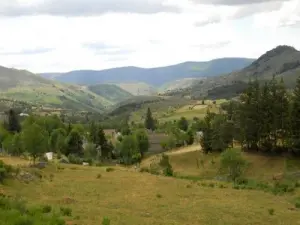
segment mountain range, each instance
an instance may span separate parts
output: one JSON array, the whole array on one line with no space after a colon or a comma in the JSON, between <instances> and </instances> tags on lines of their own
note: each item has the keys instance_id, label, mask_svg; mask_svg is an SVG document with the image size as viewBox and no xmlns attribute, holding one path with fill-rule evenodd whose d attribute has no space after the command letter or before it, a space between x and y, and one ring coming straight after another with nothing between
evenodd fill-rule
<instances>
[{"instance_id":1,"label":"mountain range","mask_svg":"<svg viewBox=\"0 0 300 225\"><path fill-rule=\"evenodd\" d=\"M62 82L82 85L86 85L106 83L138 83L142 82L155 87L160 87L160 86L173 81L186 78L193 78L217 76L239 70L251 64L255 59L241 58L222 58L204 62L186 62L179 64L170 66L146 69L147 68L129 67L123 67L97 71L91 70L83 70L73 71L66 73L44 73L40 75L44 77L52 79Z\"/></svg>"},{"instance_id":2,"label":"mountain range","mask_svg":"<svg viewBox=\"0 0 300 225\"><path fill-rule=\"evenodd\" d=\"M267 52L253 62L248 66L240 70L227 74L215 77L211 77L195 83L190 87L184 90L178 91L186 94L191 92L196 97L205 96L217 98L222 97L231 97L238 94L244 90L250 80L258 79L262 84L267 80L271 80L274 75L276 79L283 79L287 88L293 88L296 82L296 80L300 75L300 51L290 46L281 45Z\"/></svg>"},{"instance_id":3,"label":"mountain range","mask_svg":"<svg viewBox=\"0 0 300 225\"><path fill-rule=\"evenodd\" d=\"M0 111L2 102L9 100L14 102L19 101L37 106L67 109L79 111L86 111L103 112L113 108L123 102L133 103L138 95L157 95L157 91L162 95L178 95L182 96L187 95L196 98L227 98L234 97L245 89L249 80L257 79L263 82L270 79L274 76L278 79L282 77L288 87L293 87L297 78L300 74L300 52L294 48L289 46L279 46L263 54L258 60L243 58L226 58L218 59L207 62L187 62L171 66L148 69L133 67L128 67L97 71L85 70L69 72L69 73L34 74L29 71L0 67Z\"/></svg>"}]
</instances>

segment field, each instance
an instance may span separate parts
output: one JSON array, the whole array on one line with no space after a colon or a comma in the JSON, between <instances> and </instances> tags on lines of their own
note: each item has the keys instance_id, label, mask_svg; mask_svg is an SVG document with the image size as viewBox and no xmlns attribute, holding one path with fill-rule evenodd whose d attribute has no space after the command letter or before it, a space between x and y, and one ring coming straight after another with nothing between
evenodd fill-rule
<instances>
[{"instance_id":1,"label":"field","mask_svg":"<svg viewBox=\"0 0 300 225\"><path fill-rule=\"evenodd\" d=\"M144 104L142 108L136 111L131 114L131 121L138 123L140 123L144 121L145 114L148 107L151 109L154 118L159 120L161 122L176 120L180 119L181 117L185 117L189 120L191 120L195 117L204 118L206 114L208 109L212 112L219 113L220 104L226 101L222 99L217 101L215 105L213 102L207 100L203 106L201 101L192 100L185 98L172 97L164 101L146 104Z\"/></svg>"},{"instance_id":2,"label":"field","mask_svg":"<svg viewBox=\"0 0 300 225\"><path fill-rule=\"evenodd\" d=\"M67 219L69 224L91 225L100 224L104 217L108 217L111 221L111 225L119 224L126 225L136 224L147 225L154 224L169 225L189 225L202 224L209 225L226 224L230 225L251 224L259 225L278 224L285 224L289 225L300 224L300 213L294 206L293 201L300 193L288 194L281 196L276 196L270 193L254 190L234 190L231 183L222 183L211 179L195 181L187 179L170 178L137 172L131 168L113 167L113 171L109 172L103 167L87 167L71 165L61 165L57 168L53 165L41 171L42 180L25 184L18 181L12 181L0 187L1 191L7 194L21 196L31 204L35 203L42 204L50 204L57 207L63 206L72 208L73 216ZM201 155L197 145L184 149L168 153L176 174L189 176L212 175L216 173L218 155L209 155L204 161L204 167L196 168L196 158ZM267 180L271 178L274 173L283 172L291 164L300 166L299 162L290 162L276 157L272 158L248 154L244 154L247 159L252 162L251 167L247 172L250 177ZM1 158L8 163L15 164L29 163L20 159L8 158ZM210 163L214 158L215 164ZM49 179L52 173L53 180Z\"/></svg>"}]
</instances>

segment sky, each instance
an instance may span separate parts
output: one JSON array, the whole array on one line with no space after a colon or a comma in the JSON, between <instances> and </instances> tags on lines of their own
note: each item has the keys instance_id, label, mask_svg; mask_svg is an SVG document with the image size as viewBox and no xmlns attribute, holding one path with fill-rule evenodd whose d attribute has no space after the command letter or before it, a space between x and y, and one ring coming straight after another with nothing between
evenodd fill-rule
<instances>
[{"instance_id":1,"label":"sky","mask_svg":"<svg viewBox=\"0 0 300 225\"><path fill-rule=\"evenodd\" d=\"M0 0L0 65L11 68L25 69L35 73L50 72L64 72L81 69L90 69L97 70L123 66L156 67L170 65L187 61L206 61L217 58L228 57L238 57L257 58L267 51L279 45L291 45L300 51L300 0L135 0Z\"/></svg>"}]
</instances>

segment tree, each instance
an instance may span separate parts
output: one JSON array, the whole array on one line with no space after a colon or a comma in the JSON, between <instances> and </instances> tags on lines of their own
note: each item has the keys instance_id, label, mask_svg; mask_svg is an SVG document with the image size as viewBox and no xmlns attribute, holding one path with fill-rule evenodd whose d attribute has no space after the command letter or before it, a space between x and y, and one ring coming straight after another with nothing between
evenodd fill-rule
<instances>
[{"instance_id":1,"label":"tree","mask_svg":"<svg viewBox=\"0 0 300 225\"><path fill-rule=\"evenodd\" d=\"M155 122L152 116L152 114L150 108L148 108L147 111L145 122L145 127L150 130L155 130Z\"/></svg>"},{"instance_id":2,"label":"tree","mask_svg":"<svg viewBox=\"0 0 300 225\"><path fill-rule=\"evenodd\" d=\"M14 156L18 156L23 152L21 136L21 135L17 133L14 135L10 135L6 137L6 138L3 142L3 148L9 153Z\"/></svg>"},{"instance_id":3,"label":"tree","mask_svg":"<svg viewBox=\"0 0 300 225\"><path fill-rule=\"evenodd\" d=\"M67 156L71 154L78 155L76 156L81 156L83 152L83 141L81 136L79 132L75 129L73 129L67 137L66 140L66 148L65 153Z\"/></svg>"},{"instance_id":4,"label":"tree","mask_svg":"<svg viewBox=\"0 0 300 225\"><path fill-rule=\"evenodd\" d=\"M12 109L11 108L8 112L8 117L7 130L13 133L18 132L18 134L21 130L21 127L19 121L18 116L14 110Z\"/></svg>"},{"instance_id":5,"label":"tree","mask_svg":"<svg viewBox=\"0 0 300 225\"><path fill-rule=\"evenodd\" d=\"M25 151L29 152L33 159L33 163L35 164L36 159L40 156L41 156L47 151L48 147L48 135L46 131L42 129L39 125L35 124L32 125L23 130L21 135L22 139L23 146Z\"/></svg>"},{"instance_id":6,"label":"tree","mask_svg":"<svg viewBox=\"0 0 300 225\"><path fill-rule=\"evenodd\" d=\"M145 131L141 130L137 132L136 132L135 136L136 136L139 152L140 152L142 157L143 157L145 153L149 150L149 140L147 135Z\"/></svg>"},{"instance_id":7,"label":"tree","mask_svg":"<svg viewBox=\"0 0 300 225\"><path fill-rule=\"evenodd\" d=\"M242 156L241 150L237 149L228 149L221 154L220 165L220 172L228 175L228 178L234 181L238 178L242 176L245 168L246 166L246 162L244 158Z\"/></svg>"},{"instance_id":8,"label":"tree","mask_svg":"<svg viewBox=\"0 0 300 225\"><path fill-rule=\"evenodd\" d=\"M121 144L121 151L120 153L124 163L128 165L139 161L141 156L141 155L138 148L139 148L137 139L136 138L134 135L127 135L129 136L125 136Z\"/></svg>"},{"instance_id":9,"label":"tree","mask_svg":"<svg viewBox=\"0 0 300 225\"><path fill-rule=\"evenodd\" d=\"M178 122L178 128L186 132L188 129L189 124L188 123L187 119L185 117L181 117L181 118Z\"/></svg>"},{"instance_id":10,"label":"tree","mask_svg":"<svg viewBox=\"0 0 300 225\"><path fill-rule=\"evenodd\" d=\"M292 144L293 151L298 152L300 152L300 76L297 80L295 89L294 90L292 102L291 119L291 134Z\"/></svg>"},{"instance_id":11,"label":"tree","mask_svg":"<svg viewBox=\"0 0 300 225\"><path fill-rule=\"evenodd\" d=\"M207 155L207 153L212 151L213 150L212 145L213 133L212 126L212 122L215 116L215 114L208 111L207 114L204 119L204 126L202 132L203 132L203 136L201 137L200 142L203 150Z\"/></svg>"},{"instance_id":12,"label":"tree","mask_svg":"<svg viewBox=\"0 0 300 225\"><path fill-rule=\"evenodd\" d=\"M62 140L65 140L67 134L65 129L60 128L52 131L49 141L49 144L52 151L57 152L61 150L62 150L62 144L63 144Z\"/></svg>"}]
</instances>

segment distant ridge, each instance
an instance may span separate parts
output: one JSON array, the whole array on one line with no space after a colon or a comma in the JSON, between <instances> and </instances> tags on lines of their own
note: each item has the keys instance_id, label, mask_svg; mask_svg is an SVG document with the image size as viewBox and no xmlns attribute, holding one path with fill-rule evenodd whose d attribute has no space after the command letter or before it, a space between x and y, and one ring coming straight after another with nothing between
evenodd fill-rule
<instances>
[{"instance_id":1,"label":"distant ridge","mask_svg":"<svg viewBox=\"0 0 300 225\"><path fill-rule=\"evenodd\" d=\"M166 83L181 79L188 78L210 77L232 72L243 68L250 65L255 59L241 58L221 58L205 62L186 62L175 65L148 69L135 67L123 67L97 71L93 70L83 70L73 71L66 73L59 74L57 73L45 73L40 75L42 76L54 79L62 82L86 85L106 83L127 83L142 82L152 86L158 87Z\"/></svg>"}]
</instances>

